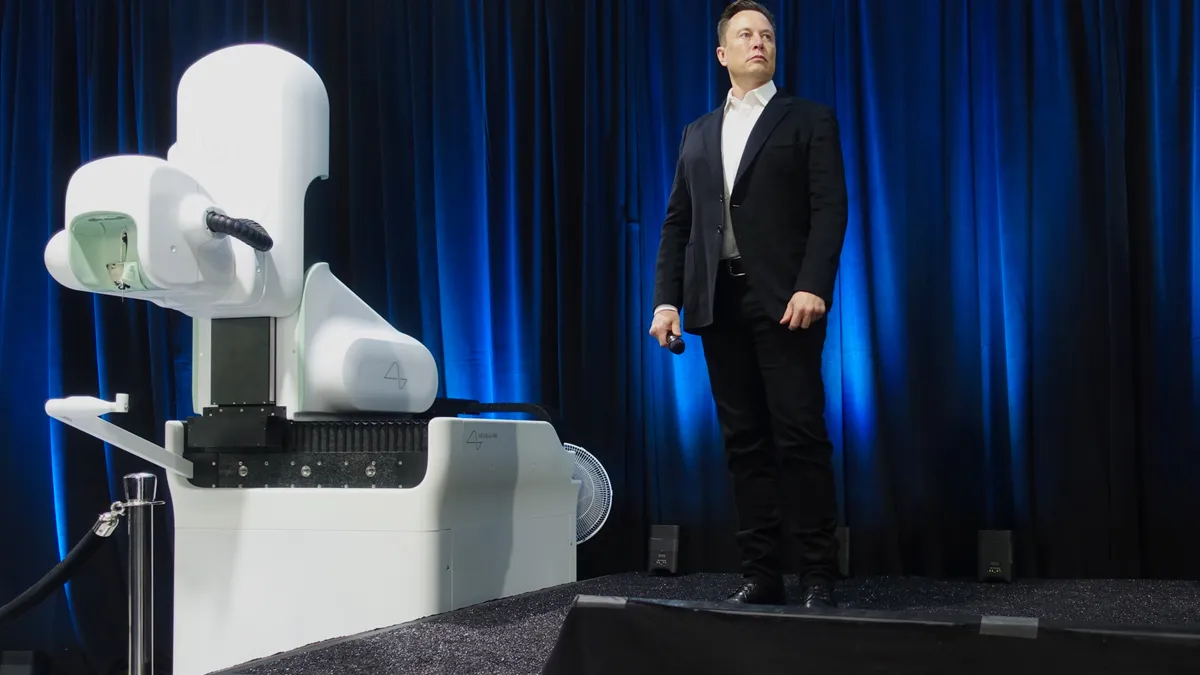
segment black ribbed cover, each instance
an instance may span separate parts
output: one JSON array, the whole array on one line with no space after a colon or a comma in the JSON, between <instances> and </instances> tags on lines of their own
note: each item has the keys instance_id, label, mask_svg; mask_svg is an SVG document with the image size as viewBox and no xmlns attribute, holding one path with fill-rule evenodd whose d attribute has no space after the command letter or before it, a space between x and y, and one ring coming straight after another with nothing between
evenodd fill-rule
<instances>
[{"instance_id":1,"label":"black ribbed cover","mask_svg":"<svg viewBox=\"0 0 1200 675\"><path fill-rule=\"evenodd\" d=\"M406 453L427 451L428 420L336 420L332 421L308 421L292 422L289 426L287 447L294 452L402 452Z\"/></svg>"}]
</instances>

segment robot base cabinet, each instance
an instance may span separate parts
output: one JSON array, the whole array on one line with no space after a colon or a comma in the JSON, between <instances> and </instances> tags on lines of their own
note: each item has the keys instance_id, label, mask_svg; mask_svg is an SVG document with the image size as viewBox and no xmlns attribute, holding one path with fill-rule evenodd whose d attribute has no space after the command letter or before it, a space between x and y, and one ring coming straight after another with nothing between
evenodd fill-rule
<instances>
[{"instance_id":1,"label":"robot base cabinet","mask_svg":"<svg viewBox=\"0 0 1200 675\"><path fill-rule=\"evenodd\" d=\"M388 627L475 604L576 581L575 516L578 483L571 480L571 456L563 450L549 424L537 422L436 418L429 423L429 454L424 479L412 488L354 487L206 488L178 475L168 475L175 526L173 664L176 675L202 675L319 642ZM182 447L182 424L171 422L167 433L172 452Z\"/></svg>"}]
</instances>

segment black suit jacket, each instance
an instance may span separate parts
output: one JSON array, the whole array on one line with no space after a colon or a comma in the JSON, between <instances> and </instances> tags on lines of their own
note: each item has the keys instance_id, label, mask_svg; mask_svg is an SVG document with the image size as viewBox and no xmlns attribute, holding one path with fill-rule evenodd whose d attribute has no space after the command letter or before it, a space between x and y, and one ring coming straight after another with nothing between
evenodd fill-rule
<instances>
[{"instance_id":1,"label":"black suit jacket","mask_svg":"<svg viewBox=\"0 0 1200 675\"><path fill-rule=\"evenodd\" d=\"M730 197L730 215L751 290L770 314L781 320L794 291L807 291L824 299L828 311L832 306L832 294L847 223L847 195L838 123L831 107L778 92L766 106L748 138ZM656 263L654 305L670 304L682 310L684 331L694 332L713 323L713 300L724 231L724 179L721 144L724 105L689 124L683 132Z\"/></svg>"}]
</instances>

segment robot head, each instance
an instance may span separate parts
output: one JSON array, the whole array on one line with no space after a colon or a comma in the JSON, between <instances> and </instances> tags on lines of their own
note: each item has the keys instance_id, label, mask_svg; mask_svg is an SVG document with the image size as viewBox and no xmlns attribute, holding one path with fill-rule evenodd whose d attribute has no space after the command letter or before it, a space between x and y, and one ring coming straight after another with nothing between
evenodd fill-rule
<instances>
[{"instance_id":1,"label":"robot head","mask_svg":"<svg viewBox=\"0 0 1200 675\"><path fill-rule=\"evenodd\" d=\"M223 232L215 232L207 225L208 213L220 214L211 196L186 172L156 157L125 155L104 158L84 165L74 174L68 186L66 201L67 223L65 229L55 234L45 252L45 262L52 276L65 286L89 292L142 298L192 314L198 306L212 305L230 294L236 280L234 244Z\"/></svg>"},{"instance_id":2,"label":"robot head","mask_svg":"<svg viewBox=\"0 0 1200 675\"><path fill-rule=\"evenodd\" d=\"M225 48L203 58L183 73L178 92L178 136L166 159L134 155L109 156L83 165L72 178L67 191L65 229L55 234L45 252L46 267L59 283L75 290L140 298L196 317L287 316L298 310L304 279L304 205L309 184L328 175L328 97L318 74L300 58L272 46L253 44Z\"/></svg>"}]
</instances>

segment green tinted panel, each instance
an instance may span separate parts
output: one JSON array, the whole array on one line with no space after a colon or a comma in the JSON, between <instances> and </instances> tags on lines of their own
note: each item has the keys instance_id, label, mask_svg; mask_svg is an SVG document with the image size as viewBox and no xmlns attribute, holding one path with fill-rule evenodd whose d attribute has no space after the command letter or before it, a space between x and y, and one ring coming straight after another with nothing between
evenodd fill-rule
<instances>
[{"instance_id":1,"label":"green tinted panel","mask_svg":"<svg viewBox=\"0 0 1200 675\"><path fill-rule=\"evenodd\" d=\"M71 223L69 229L70 241L69 262L73 273L90 291L133 291L156 290L142 275L138 253L136 223L126 214L106 212L94 212L77 216Z\"/></svg>"}]
</instances>

